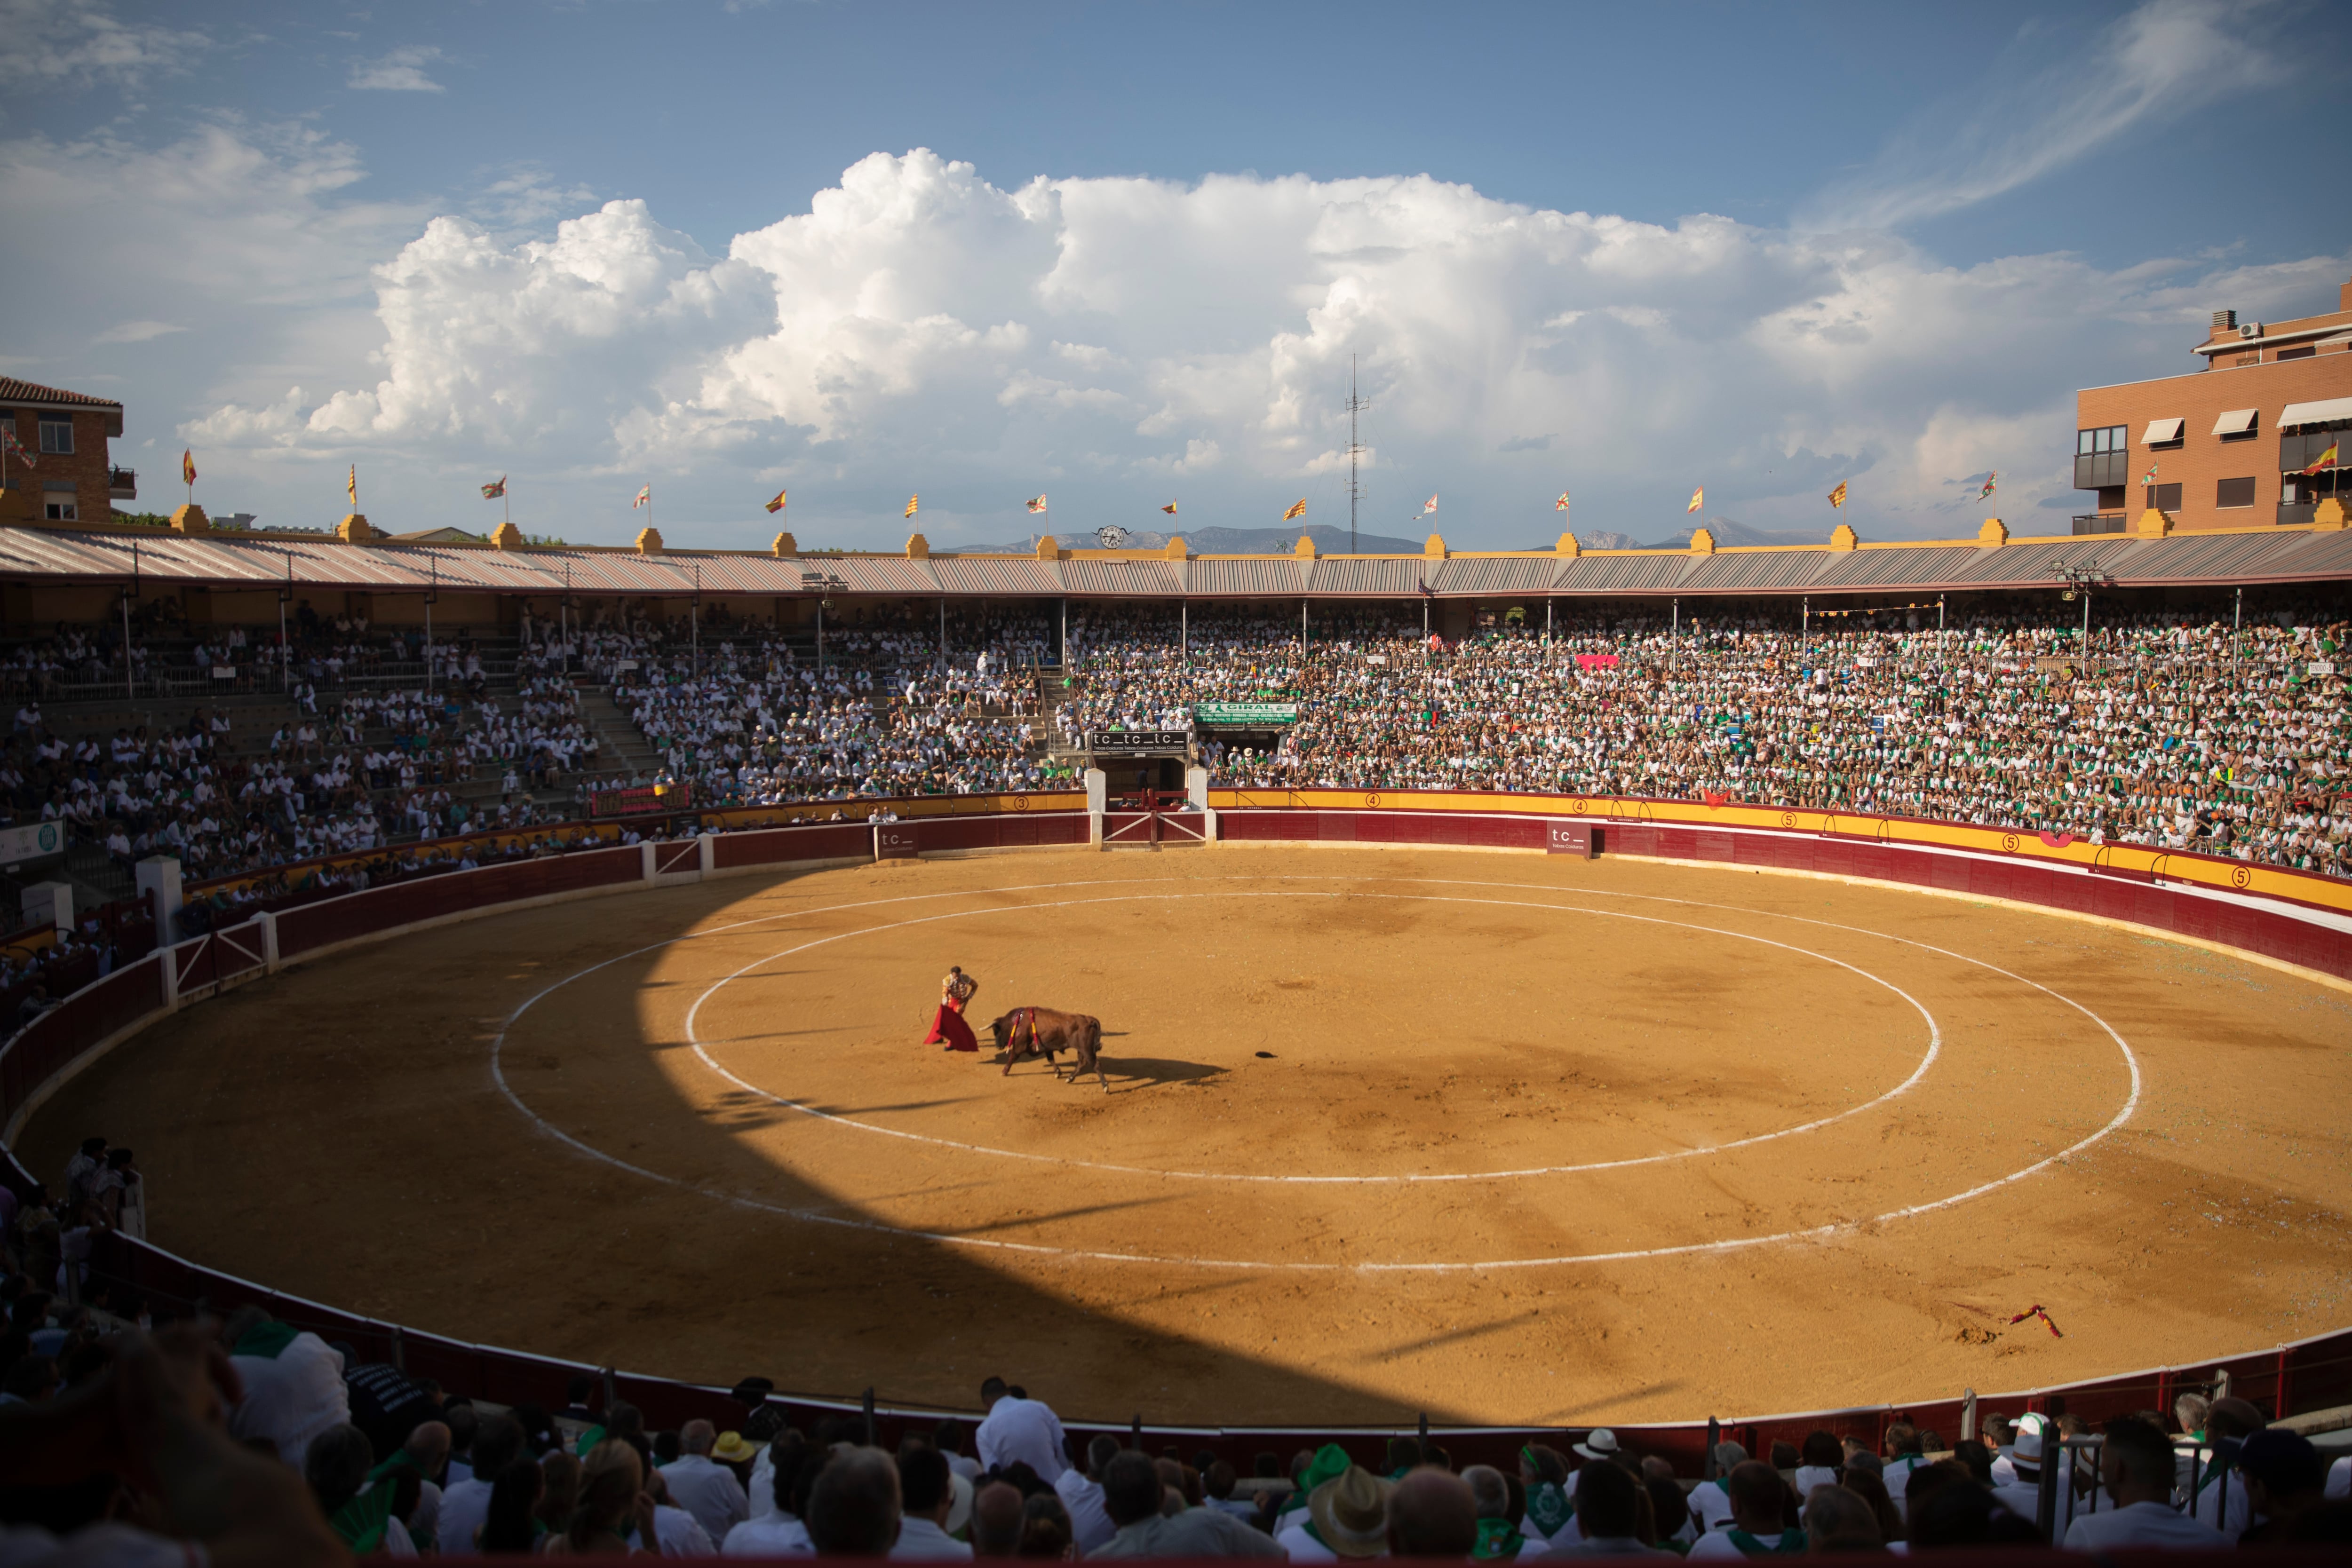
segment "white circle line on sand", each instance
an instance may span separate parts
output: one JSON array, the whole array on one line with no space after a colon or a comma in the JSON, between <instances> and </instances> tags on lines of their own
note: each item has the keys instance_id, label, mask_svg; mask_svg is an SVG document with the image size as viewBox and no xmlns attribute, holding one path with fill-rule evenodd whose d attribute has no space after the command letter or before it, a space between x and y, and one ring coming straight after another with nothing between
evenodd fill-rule
<instances>
[{"instance_id":1,"label":"white circle line on sand","mask_svg":"<svg viewBox=\"0 0 2352 1568\"><path fill-rule=\"evenodd\" d=\"M1143 1167L1015 1150L883 1126L832 1113L753 1083L713 1059L696 1030L702 1006L727 986L764 966L829 944L909 926L1008 912L995 907L944 913L834 934L758 958L709 985L688 1008L684 1025L688 1044L707 1069L749 1093L814 1119L885 1136L970 1153L1117 1174L1179 1180L1302 1185L1360 1185L1441 1183L1512 1179L1639 1166L1720 1153L1809 1133L1885 1103L1916 1086L1941 1053L1941 1028L1929 1009L1900 987L1842 959L1766 937L1644 915L1553 903L1369 892L1351 894L1276 890L1257 892L1133 894L1020 905L1022 912L1100 904L1206 898L1359 897L1538 909L1634 921L1738 939L1796 953L1847 970L1881 987L1912 1006L1927 1026L1928 1048L1907 1078L1870 1101L1803 1124L1726 1142L1613 1160L1488 1171L1359 1175L1266 1175Z\"/></svg>"},{"instance_id":2,"label":"white circle line on sand","mask_svg":"<svg viewBox=\"0 0 2352 1568\"><path fill-rule=\"evenodd\" d=\"M1926 943L1835 923L1727 905L1642 894L1612 894L1791 920L1894 941L1968 963L2042 991L2092 1019L2117 1047L2129 1071L2130 1088L2126 1103L2104 1126L2058 1153L1955 1195L1867 1218L1758 1236L1631 1250L1463 1262L1343 1263L1181 1258L1065 1248L902 1228L807 1207L793 1207L703 1187L625 1162L559 1130L528 1107L507 1082L499 1061L506 1037L535 1003L574 980L621 960L689 938L669 938L607 959L553 982L520 1003L509 1015L491 1041L490 1064L493 1080L503 1097L534 1127L585 1157L657 1184L733 1207L812 1223L951 1246L1055 1260L1119 1262L1247 1272L1454 1273L1542 1268L1723 1253L1802 1240L1820 1240L1952 1207L2032 1176L2095 1145L2127 1123L2140 1101L2144 1079L2136 1054L2112 1025L2082 1003L1999 966ZM1090 879L1078 882L871 900L735 922L695 936L716 935L782 918L931 897L1113 884L1118 879ZM1410 878L1427 884L1506 886L1528 890L1529 884Z\"/></svg>"}]
</instances>

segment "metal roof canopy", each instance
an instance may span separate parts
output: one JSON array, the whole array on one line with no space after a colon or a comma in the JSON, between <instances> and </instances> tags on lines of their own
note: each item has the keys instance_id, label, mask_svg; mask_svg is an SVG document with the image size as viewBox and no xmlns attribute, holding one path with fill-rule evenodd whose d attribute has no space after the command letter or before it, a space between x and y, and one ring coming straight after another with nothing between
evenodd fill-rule
<instances>
[{"instance_id":1,"label":"metal roof canopy","mask_svg":"<svg viewBox=\"0 0 2352 1568\"><path fill-rule=\"evenodd\" d=\"M524 595L813 597L823 594L900 598L1352 599L1563 597L1892 592L2039 587L2053 581L2056 566L2094 554L2123 587L2352 579L2352 531L2252 528L2141 538L2133 535L1866 546L1851 551L1808 548L1685 551L1403 557L1022 557L770 556L751 553L604 551L574 548L510 551L452 545L351 545L322 536L193 537L147 529L0 527L0 574L22 583L117 583L136 574L157 584L253 592L292 582L298 591L420 593L429 590ZM2335 410L2352 419L2352 399L2290 406L2289 414Z\"/></svg>"}]
</instances>

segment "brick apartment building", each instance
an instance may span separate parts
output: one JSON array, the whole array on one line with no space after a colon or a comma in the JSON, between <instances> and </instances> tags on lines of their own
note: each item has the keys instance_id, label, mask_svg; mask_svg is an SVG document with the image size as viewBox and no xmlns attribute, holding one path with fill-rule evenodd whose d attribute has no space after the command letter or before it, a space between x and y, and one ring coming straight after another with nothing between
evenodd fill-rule
<instances>
[{"instance_id":1,"label":"brick apartment building","mask_svg":"<svg viewBox=\"0 0 2352 1568\"><path fill-rule=\"evenodd\" d=\"M2335 312L2270 323L2240 322L2234 310L2215 310L2209 338L2193 350L2207 361L2203 370L2180 376L2079 391L2074 486L2095 494L2094 503L2074 519L2074 533L2118 532L2147 507L2162 510L2183 531L2310 522L2319 499L2352 490L2344 475L2352 453L2352 282L2345 284ZM2301 473L2341 437L2337 460L2312 476Z\"/></svg>"},{"instance_id":2,"label":"brick apartment building","mask_svg":"<svg viewBox=\"0 0 2352 1568\"><path fill-rule=\"evenodd\" d=\"M135 472L110 465L108 442L123 434L123 408L121 402L0 376L0 424L24 455L10 451L5 457L5 491L0 494L0 522L70 521L106 523L111 519L113 500L136 498Z\"/></svg>"}]
</instances>

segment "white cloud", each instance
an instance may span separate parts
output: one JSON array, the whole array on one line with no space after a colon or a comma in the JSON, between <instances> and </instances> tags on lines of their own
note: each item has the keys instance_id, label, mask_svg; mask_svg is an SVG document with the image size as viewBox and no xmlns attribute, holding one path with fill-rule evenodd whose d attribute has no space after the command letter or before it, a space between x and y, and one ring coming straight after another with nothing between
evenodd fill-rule
<instances>
[{"instance_id":1,"label":"white cloud","mask_svg":"<svg viewBox=\"0 0 2352 1568\"><path fill-rule=\"evenodd\" d=\"M332 447L385 444L416 451L440 442L460 450L562 451L585 463L607 456L619 430L657 430L668 440L710 423L694 401L704 365L772 319L772 298L748 266L709 258L688 238L653 223L643 202L626 201L561 225L554 239L505 246L463 218L438 217L376 274L386 375L371 387L337 392L314 407L301 406L299 389L265 408L224 407L192 428L211 439Z\"/></svg>"},{"instance_id":2,"label":"white cloud","mask_svg":"<svg viewBox=\"0 0 2352 1568\"><path fill-rule=\"evenodd\" d=\"M356 89L440 93L446 89L428 78L424 68L441 57L441 50L429 45L397 47L377 60L354 62L347 85Z\"/></svg>"},{"instance_id":3,"label":"white cloud","mask_svg":"<svg viewBox=\"0 0 2352 1568\"><path fill-rule=\"evenodd\" d=\"M133 85L150 75L185 69L209 44L203 33L118 20L107 6L86 0L0 0L0 84L11 87L84 85L98 80Z\"/></svg>"},{"instance_id":4,"label":"white cloud","mask_svg":"<svg viewBox=\"0 0 2352 1568\"><path fill-rule=\"evenodd\" d=\"M163 336L186 331L186 328L170 323L150 320L130 320L119 323L98 333L94 340L102 344L131 344L143 342Z\"/></svg>"},{"instance_id":5,"label":"white cloud","mask_svg":"<svg viewBox=\"0 0 2352 1568\"><path fill-rule=\"evenodd\" d=\"M1815 219L1826 227L1885 228L1973 205L2066 167L2143 121L2179 117L2222 98L2282 79L2290 68L2285 55L2270 45L2267 24L2278 8L2257 0L2148 0L2101 31L2087 52L2051 59L2045 29L2038 23L2022 33L1989 84L1972 84L1966 98L1948 99L1923 111L1917 130L1890 144L1868 169L1826 192Z\"/></svg>"},{"instance_id":6,"label":"white cloud","mask_svg":"<svg viewBox=\"0 0 2352 1568\"><path fill-rule=\"evenodd\" d=\"M1702 214L1669 225L1517 206L1426 177L1036 180L1000 189L968 165L923 151L864 158L802 213L736 237L722 259L659 224L643 202L611 202L540 240L509 241L460 218L436 218L375 272L381 368L320 398L278 394L305 370L193 425L206 440L297 460L374 449L420 464L476 459L551 474L667 474L679 516L730 516L790 478L811 532L871 542L894 536L905 491L921 487L940 527L1004 536L1019 500L1052 480L1060 515L1088 527L1158 506L1171 478L1185 478L1188 521L1259 523L1304 491L1317 517L1343 507L1350 355L1375 409L1366 526L1443 486L1454 537L1501 546L1548 537L1552 497L1572 486L1581 524L1652 538L1670 531L1692 484L1754 526L1827 528L1821 495L1841 476L1856 479L1849 519L1881 537L1948 535L1972 503L1955 480L1999 467L2006 506L2065 494L2074 386L2156 372L2199 335L2204 309L2309 298L2347 265L2340 256L2253 270L2168 259L2109 272L2066 255L2022 256L1952 268L1886 233L1763 229Z\"/></svg>"}]
</instances>

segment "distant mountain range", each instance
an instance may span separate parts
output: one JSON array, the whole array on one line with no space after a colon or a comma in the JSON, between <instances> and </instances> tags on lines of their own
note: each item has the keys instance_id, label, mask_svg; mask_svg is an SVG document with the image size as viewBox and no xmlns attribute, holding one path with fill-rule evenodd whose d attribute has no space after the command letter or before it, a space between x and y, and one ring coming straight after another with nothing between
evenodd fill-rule
<instances>
[{"instance_id":1,"label":"distant mountain range","mask_svg":"<svg viewBox=\"0 0 2352 1568\"><path fill-rule=\"evenodd\" d=\"M1345 553L1349 548L1347 530L1325 525L1302 528L1207 528L1178 530L1195 555L1291 553L1302 533L1315 541L1319 554ZM1802 546L1826 543L1829 530L1770 531L1754 528L1728 517L1712 517L1705 521L1717 546ZM1686 528L1661 540L1641 545L1622 532L1594 530L1577 535L1581 547L1591 549L1685 549L1696 528ZM1361 532L1354 541L1357 553L1420 555L1424 541ZM1120 548L1149 550L1164 549L1171 535L1155 530L1129 529ZM1034 538L1005 544L941 546L941 550L1027 554L1034 550ZM1092 531L1079 534L1055 533L1063 548L1087 549L1102 548ZM1548 552L1555 549L1556 539L1526 547L1531 551Z\"/></svg>"},{"instance_id":2,"label":"distant mountain range","mask_svg":"<svg viewBox=\"0 0 2352 1568\"><path fill-rule=\"evenodd\" d=\"M1717 546L1799 546L1826 544L1830 530L1769 531L1754 528L1729 518L1711 516L1705 524ZM1638 548L1670 549L1688 548L1696 526L1685 528L1661 541Z\"/></svg>"},{"instance_id":3,"label":"distant mountain range","mask_svg":"<svg viewBox=\"0 0 2352 1568\"><path fill-rule=\"evenodd\" d=\"M1209 528L1176 530L1194 554L1263 554L1292 552L1301 534L1314 540L1319 554L1345 553L1349 544L1347 529L1320 525L1300 528ZM1359 553L1420 555L1424 542L1364 532L1358 534L1354 546ZM1149 550L1165 549L1171 536L1168 532L1129 528L1119 548ZM1001 545L956 545L953 549L974 552L1031 553L1034 548L1034 538ZM1080 549L1103 549L1093 531L1076 534L1056 530L1054 536L1063 548Z\"/></svg>"}]
</instances>

